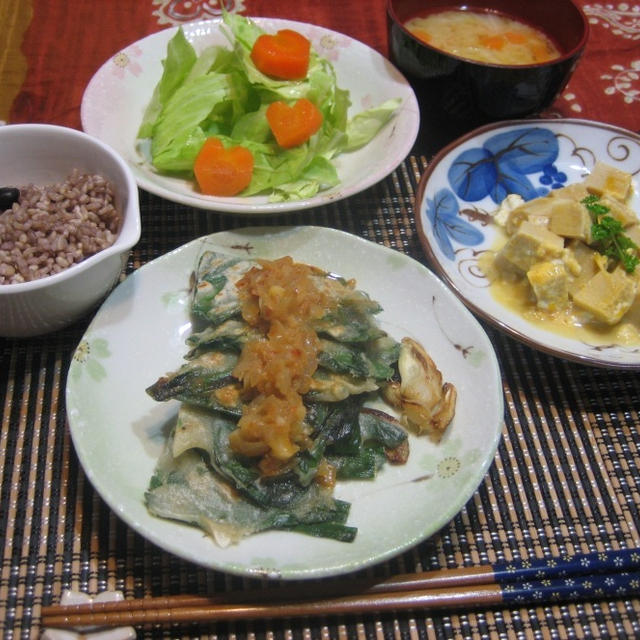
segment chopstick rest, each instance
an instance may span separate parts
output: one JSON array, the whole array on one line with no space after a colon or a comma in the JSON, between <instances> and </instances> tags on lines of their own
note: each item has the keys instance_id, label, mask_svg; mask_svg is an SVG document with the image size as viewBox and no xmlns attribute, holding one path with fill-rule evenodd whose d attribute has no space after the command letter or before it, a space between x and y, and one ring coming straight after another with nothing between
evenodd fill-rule
<instances>
[{"instance_id":1,"label":"chopstick rest","mask_svg":"<svg viewBox=\"0 0 640 640\"><path fill-rule=\"evenodd\" d=\"M42 607L42 626L58 628L105 627L128 625L134 626L267 618L271 619L406 610L466 608L508 604L531 604L583 599L616 598L640 594L640 550L630 549L582 554L567 558L554 558L494 563L493 565L447 569L395 576L378 582L360 579L335 581L217 594L210 596L173 596L84 605Z\"/></svg>"},{"instance_id":2,"label":"chopstick rest","mask_svg":"<svg viewBox=\"0 0 640 640\"><path fill-rule=\"evenodd\" d=\"M41 640L93 640L134 640L137 636L135 629L131 626L123 626L113 625L106 631L102 628L84 628L82 633L73 633L73 630L67 630L60 628L44 628L40 636ZM71 606L86 605L108 602L112 604L122 603L124 597L121 591L104 591L94 597L82 592L69 590L64 590L60 601L63 606Z\"/></svg>"}]
</instances>

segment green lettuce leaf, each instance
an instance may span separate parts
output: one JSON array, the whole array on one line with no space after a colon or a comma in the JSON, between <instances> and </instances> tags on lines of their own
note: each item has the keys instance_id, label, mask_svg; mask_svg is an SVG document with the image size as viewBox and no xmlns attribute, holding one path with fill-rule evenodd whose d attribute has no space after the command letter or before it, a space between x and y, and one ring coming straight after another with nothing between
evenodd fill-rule
<instances>
[{"instance_id":1,"label":"green lettuce leaf","mask_svg":"<svg viewBox=\"0 0 640 640\"><path fill-rule=\"evenodd\" d=\"M167 100L182 83L189 73L196 62L197 56L195 51L184 35L183 30L179 29L175 36L168 43L167 57L163 62L163 73L159 82L156 86L150 102L144 114L140 129L138 133L139 138L151 137L153 130L153 126Z\"/></svg>"},{"instance_id":2,"label":"green lettuce leaf","mask_svg":"<svg viewBox=\"0 0 640 640\"><path fill-rule=\"evenodd\" d=\"M346 151L353 151L367 144L391 118L402 102L398 99L391 99L380 105L355 115L353 119L348 123L347 130L347 134L348 142L343 150Z\"/></svg>"}]
</instances>

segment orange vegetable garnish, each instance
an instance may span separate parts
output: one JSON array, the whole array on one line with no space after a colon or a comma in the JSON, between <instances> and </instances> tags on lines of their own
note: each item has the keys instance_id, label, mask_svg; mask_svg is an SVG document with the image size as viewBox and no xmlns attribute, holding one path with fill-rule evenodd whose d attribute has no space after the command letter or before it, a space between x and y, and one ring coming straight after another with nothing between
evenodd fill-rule
<instances>
[{"instance_id":1,"label":"orange vegetable garnish","mask_svg":"<svg viewBox=\"0 0 640 640\"><path fill-rule=\"evenodd\" d=\"M548 60L553 58L553 56L546 44L543 42L531 42L531 48L536 62L544 62Z\"/></svg>"},{"instance_id":2,"label":"orange vegetable garnish","mask_svg":"<svg viewBox=\"0 0 640 640\"><path fill-rule=\"evenodd\" d=\"M266 117L270 127L279 145L284 148L292 148L305 142L320 129L323 121L322 113L311 101L305 98L301 98L292 107L281 101L276 101L270 104L266 111Z\"/></svg>"},{"instance_id":3,"label":"orange vegetable garnish","mask_svg":"<svg viewBox=\"0 0 640 640\"><path fill-rule=\"evenodd\" d=\"M289 29L279 30L275 35L265 34L260 35L255 42L250 55L254 64L262 73L279 79L290 80L296 80L305 78L308 70L310 55L310 41L299 33Z\"/></svg>"},{"instance_id":4,"label":"orange vegetable garnish","mask_svg":"<svg viewBox=\"0 0 640 640\"><path fill-rule=\"evenodd\" d=\"M490 49L495 50L502 50L505 45L505 38L501 35L484 35L480 37L480 41L481 45Z\"/></svg>"},{"instance_id":5,"label":"orange vegetable garnish","mask_svg":"<svg viewBox=\"0 0 640 640\"><path fill-rule=\"evenodd\" d=\"M431 35L428 31L418 28L414 28L411 32L414 36L426 43L429 44L432 39Z\"/></svg>"},{"instance_id":6,"label":"orange vegetable garnish","mask_svg":"<svg viewBox=\"0 0 640 640\"><path fill-rule=\"evenodd\" d=\"M219 138L211 137L206 140L196 158L193 170L200 189L204 194L219 196L234 196L246 188L251 182L254 164L254 159L252 154L247 148L240 146L225 148Z\"/></svg>"}]
</instances>

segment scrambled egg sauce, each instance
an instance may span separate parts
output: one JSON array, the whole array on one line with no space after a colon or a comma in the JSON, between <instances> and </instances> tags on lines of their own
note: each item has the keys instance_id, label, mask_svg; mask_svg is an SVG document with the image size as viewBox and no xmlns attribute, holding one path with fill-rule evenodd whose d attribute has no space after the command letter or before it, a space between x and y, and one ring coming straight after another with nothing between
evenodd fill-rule
<instances>
[{"instance_id":1,"label":"scrambled egg sauce","mask_svg":"<svg viewBox=\"0 0 640 640\"><path fill-rule=\"evenodd\" d=\"M531 288L526 280L518 279L510 280L494 277L492 273L492 264L495 252L504 245L506 239L503 234L499 234L491 250L482 255L479 261L479 266L491 282L490 291L493 298L502 305L536 326L564 337L577 340L589 344L599 345L618 344L622 346L640 346L640 304L636 302L618 325L612 326L595 323L571 305L554 311L548 311L538 307L531 293Z\"/></svg>"}]
</instances>

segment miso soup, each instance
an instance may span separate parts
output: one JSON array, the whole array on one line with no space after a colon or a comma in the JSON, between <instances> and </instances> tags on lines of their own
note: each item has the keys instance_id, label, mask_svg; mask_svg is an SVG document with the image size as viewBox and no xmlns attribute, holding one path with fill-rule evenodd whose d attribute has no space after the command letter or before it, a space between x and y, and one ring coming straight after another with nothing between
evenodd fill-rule
<instances>
[{"instance_id":1,"label":"miso soup","mask_svg":"<svg viewBox=\"0 0 640 640\"><path fill-rule=\"evenodd\" d=\"M422 16L415 17L407 21L404 25L413 35L431 46L460 57L482 62L504 65L525 65L542 63L560 57L561 53L549 37L538 29L503 14L459 9L447 9Z\"/></svg>"}]
</instances>

